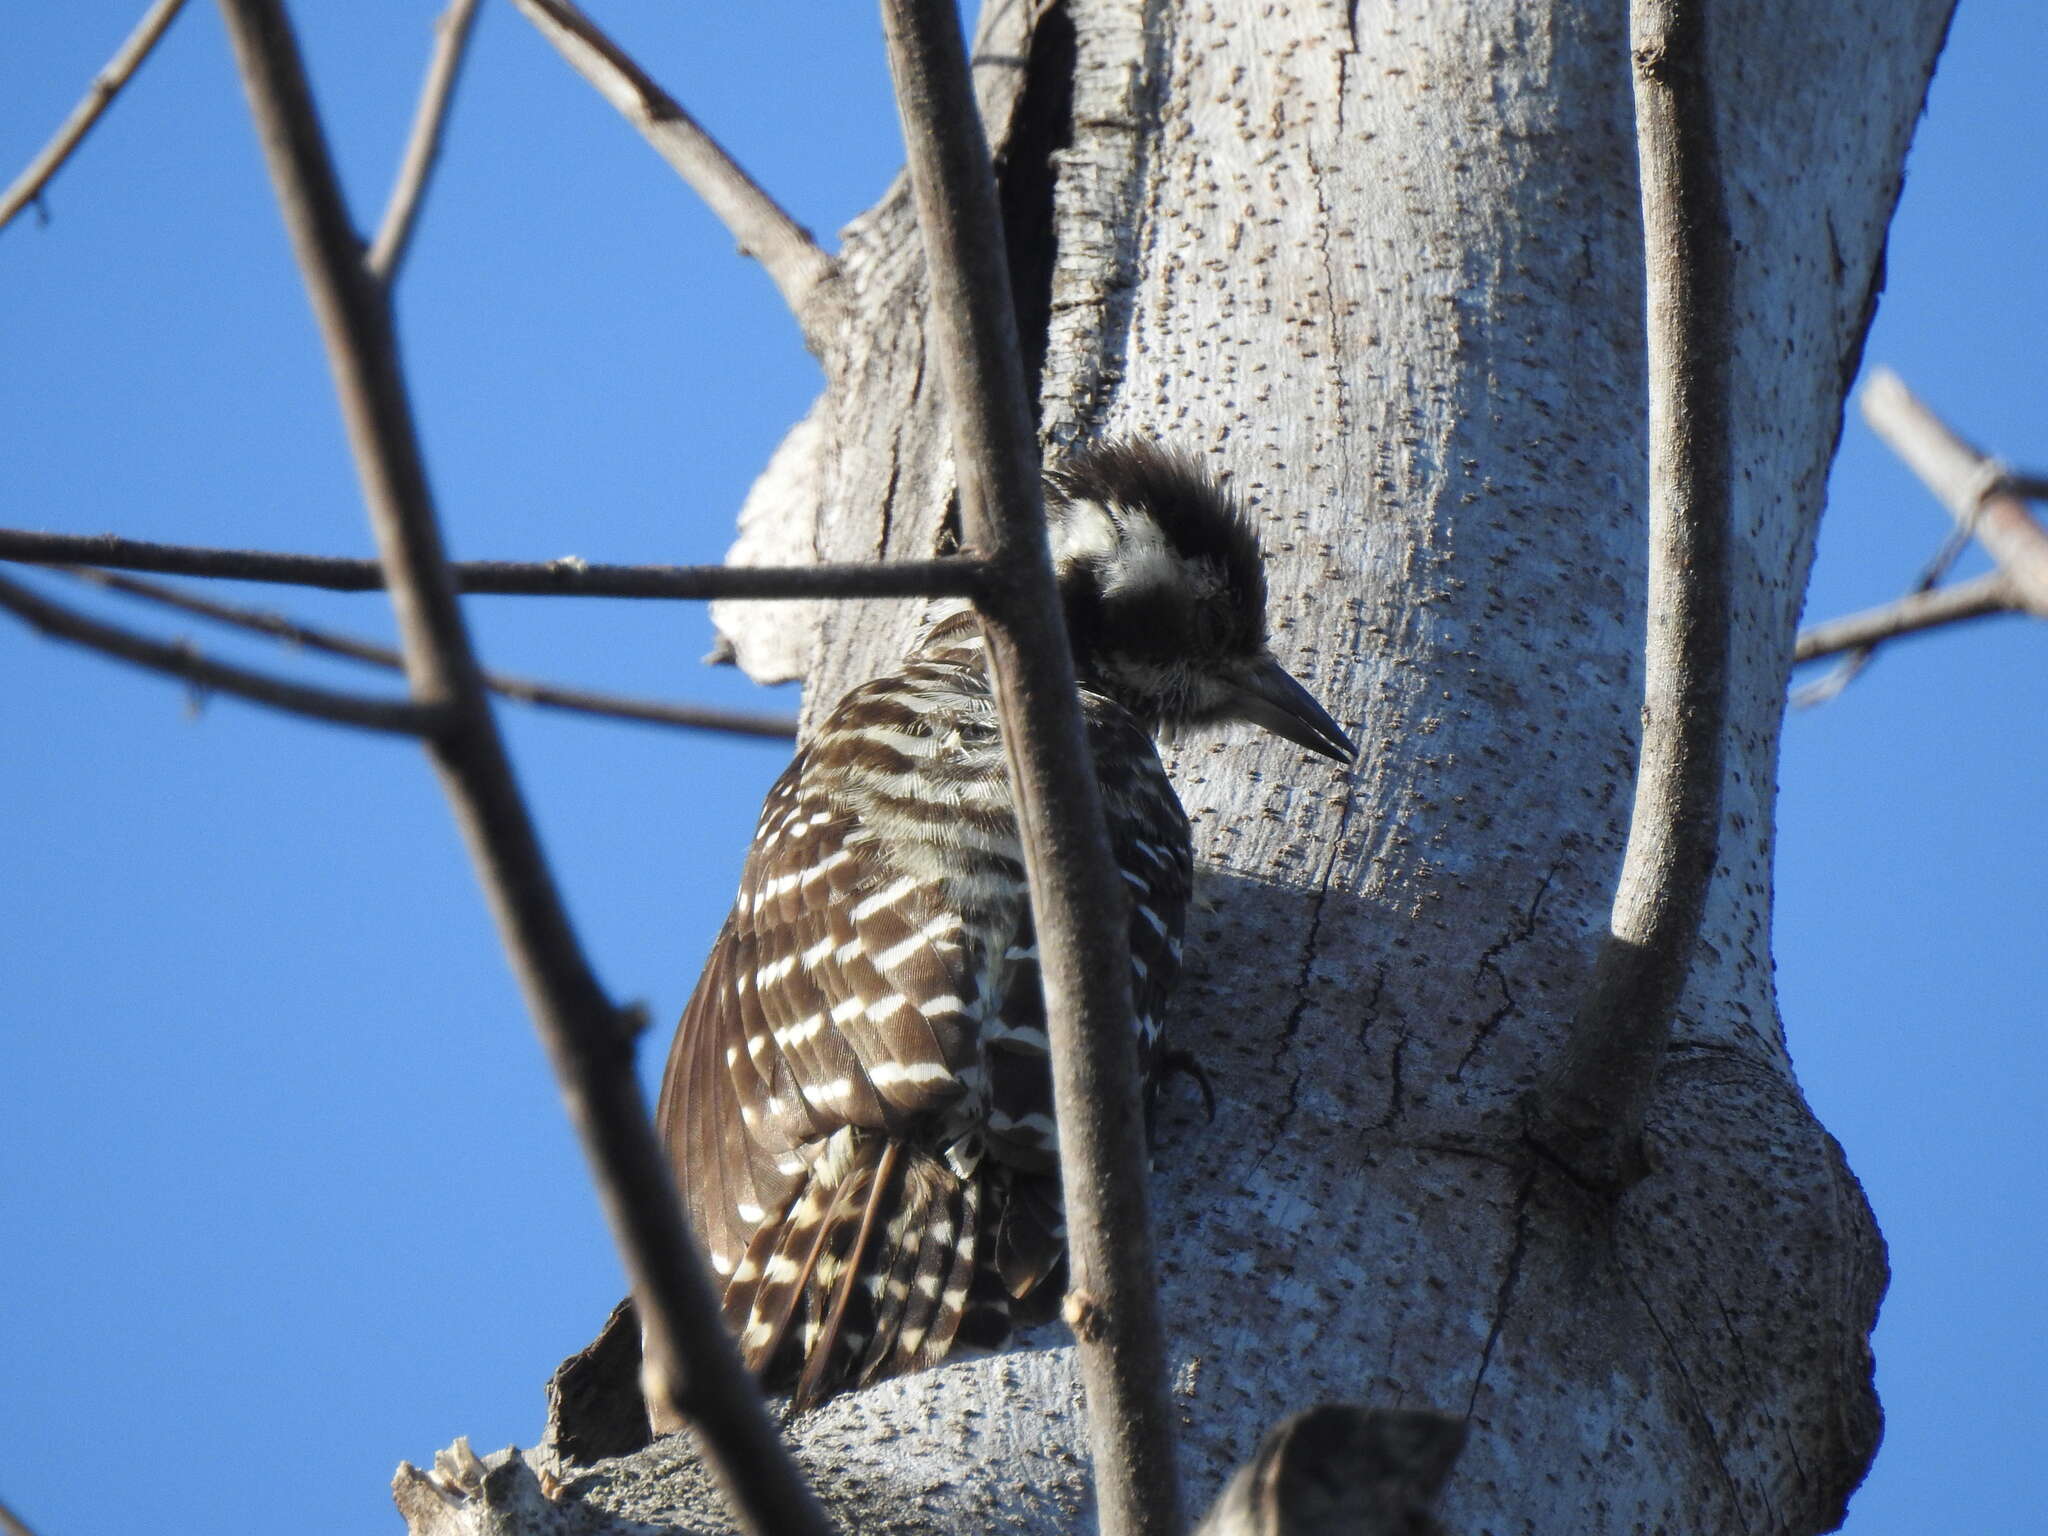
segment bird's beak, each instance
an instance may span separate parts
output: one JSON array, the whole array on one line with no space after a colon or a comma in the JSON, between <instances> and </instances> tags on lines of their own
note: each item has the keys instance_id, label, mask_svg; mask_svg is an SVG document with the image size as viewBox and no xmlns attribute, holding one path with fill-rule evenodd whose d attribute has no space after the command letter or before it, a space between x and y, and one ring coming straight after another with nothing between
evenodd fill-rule
<instances>
[{"instance_id":1,"label":"bird's beak","mask_svg":"<svg viewBox=\"0 0 2048 1536\"><path fill-rule=\"evenodd\" d=\"M1357 747L1317 701L1273 659L1268 658L1232 687L1233 716L1257 725L1306 748L1349 764L1357 755Z\"/></svg>"}]
</instances>

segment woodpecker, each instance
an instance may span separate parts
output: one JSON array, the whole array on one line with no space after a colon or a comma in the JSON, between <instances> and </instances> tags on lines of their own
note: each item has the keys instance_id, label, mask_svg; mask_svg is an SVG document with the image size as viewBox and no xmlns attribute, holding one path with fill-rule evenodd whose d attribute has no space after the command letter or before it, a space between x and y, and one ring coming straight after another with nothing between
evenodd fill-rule
<instances>
[{"instance_id":1,"label":"woodpecker","mask_svg":"<svg viewBox=\"0 0 2048 1536\"><path fill-rule=\"evenodd\" d=\"M957 1346L998 1344L1014 1319L1050 1314L1065 1253L1045 1022L1015 808L977 619L958 603L935 614L898 671L847 692L768 793L731 912L681 1019L667 1064L656 1116L692 1221L723 1287L724 1314L750 1367L803 1408L842 1389L935 1364ZM1162 730L1240 719L1345 763L1356 749L1335 721L1275 660L1267 644L1265 584L1257 540L1230 497L1186 458L1131 439L1087 449L1047 473L1047 527L1115 860L1128 887L1133 1020L1149 1098L1158 1081L1162 1015L1179 971L1193 860L1189 825L1153 743Z\"/></svg>"}]
</instances>

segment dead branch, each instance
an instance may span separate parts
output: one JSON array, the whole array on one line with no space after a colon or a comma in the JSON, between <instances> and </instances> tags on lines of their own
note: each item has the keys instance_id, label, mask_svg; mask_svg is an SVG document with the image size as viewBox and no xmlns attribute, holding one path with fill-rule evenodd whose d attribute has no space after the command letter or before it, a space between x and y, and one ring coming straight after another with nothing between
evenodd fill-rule
<instances>
[{"instance_id":1,"label":"dead branch","mask_svg":"<svg viewBox=\"0 0 2048 1536\"><path fill-rule=\"evenodd\" d=\"M478 0L452 0L435 24L436 41L396 180L375 238L365 260L370 273L381 283L391 284L405 256L429 180L437 160L453 95L473 28Z\"/></svg>"},{"instance_id":2,"label":"dead branch","mask_svg":"<svg viewBox=\"0 0 2048 1536\"><path fill-rule=\"evenodd\" d=\"M569 0L515 0L517 6L564 58L620 112L708 206L738 242L741 251L759 261L797 321L810 349L821 356L829 340L829 298L839 265L728 153L612 39Z\"/></svg>"},{"instance_id":3,"label":"dead branch","mask_svg":"<svg viewBox=\"0 0 2048 1536\"><path fill-rule=\"evenodd\" d=\"M1816 707L1833 699L1861 674L1875 656L1880 642L1873 640L1854 647L1824 676L1794 691L1790 701L1795 709ZM1930 593L1940 586L1970 541L1972 529L1969 523L1958 525L1921 570L1904 596L1910 598Z\"/></svg>"},{"instance_id":4,"label":"dead branch","mask_svg":"<svg viewBox=\"0 0 2048 1536\"><path fill-rule=\"evenodd\" d=\"M482 680L491 692L538 706L609 718L778 739L793 739L797 722L792 718L633 698L600 691L576 689L496 672L486 672ZM303 624L278 613L216 602L184 591L139 578L89 568L57 567L60 571L84 582L308 649L394 670L403 670L402 653L376 642Z\"/></svg>"},{"instance_id":5,"label":"dead branch","mask_svg":"<svg viewBox=\"0 0 2048 1536\"><path fill-rule=\"evenodd\" d=\"M1896 601L1805 628L1797 638L1794 661L1805 662L1875 645L1891 639L1947 625L2019 610L2009 576L1999 571L1943 587L1911 593Z\"/></svg>"},{"instance_id":6,"label":"dead branch","mask_svg":"<svg viewBox=\"0 0 2048 1536\"><path fill-rule=\"evenodd\" d=\"M596 564L572 556L545 562L478 561L449 563L456 590L465 594L690 599L973 597L987 579L987 565L975 558L958 556L913 562L776 567L681 566ZM53 565L80 565L351 591L381 590L387 582L377 560L162 544L111 535L69 535L0 528L0 561Z\"/></svg>"},{"instance_id":7,"label":"dead branch","mask_svg":"<svg viewBox=\"0 0 2048 1536\"><path fill-rule=\"evenodd\" d=\"M1358 1404L1326 1404L1291 1416L1265 1435L1252 1459L1239 1468L1195 1532L1195 1536L1438 1536L1442 1529L1429 1513L1463 1448L1468 1430L1464 1419L1428 1411L1369 1409Z\"/></svg>"},{"instance_id":8,"label":"dead branch","mask_svg":"<svg viewBox=\"0 0 2048 1536\"><path fill-rule=\"evenodd\" d=\"M369 276L347 213L290 25L278 0L220 0L280 205L324 340L393 599L414 697L446 712L445 727L432 742L433 755L586 1152L646 1327L645 1381L651 1394L691 1420L742 1524L752 1531L821 1536L830 1528L789 1458L723 1326L708 1274L683 1221L681 1207L637 1088L629 1032L579 947L490 712L449 573L399 363L388 290Z\"/></svg>"},{"instance_id":9,"label":"dead branch","mask_svg":"<svg viewBox=\"0 0 2048 1536\"><path fill-rule=\"evenodd\" d=\"M1940 500L1960 526L1966 527L1997 563L2010 582L2014 603L2038 617L2048 617L2048 534L2035 519L2004 466L1964 441L1908 389L1896 373L1882 368L1874 370L1861 395L1861 409L1868 424Z\"/></svg>"},{"instance_id":10,"label":"dead branch","mask_svg":"<svg viewBox=\"0 0 2048 1536\"><path fill-rule=\"evenodd\" d=\"M3 1503L0 1503L0 1536L35 1536L33 1530L17 1515Z\"/></svg>"},{"instance_id":11,"label":"dead branch","mask_svg":"<svg viewBox=\"0 0 2048 1536\"><path fill-rule=\"evenodd\" d=\"M52 178L68 159L156 45L185 0L156 0L104 69L93 80L88 91L43 149L0 197L0 228L4 228L26 206L37 201Z\"/></svg>"},{"instance_id":12,"label":"dead branch","mask_svg":"<svg viewBox=\"0 0 2048 1536\"><path fill-rule=\"evenodd\" d=\"M1641 1145L1642 1121L1671 1032L1671 1017L1690 966L1719 842L1730 620L1728 553L1732 516L1729 411L1732 336L1731 249L1707 71L1704 8L1694 0L1632 0L1630 20L1647 281L1649 409L1649 545L1643 731L1629 834L1608 933L1556 1068L1540 1093L1535 1138L1581 1177L1607 1188L1625 1187L1648 1172Z\"/></svg>"},{"instance_id":13,"label":"dead branch","mask_svg":"<svg viewBox=\"0 0 2048 1536\"><path fill-rule=\"evenodd\" d=\"M432 736L446 721L437 705L409 700L366 697L289 681L207 658L186 643L153 640L69 609L13 582L0 578L0 606L50 638L66 640L202 687L309 718L423 738Z\"/></svg>"},{"instance_id":14,"label":"dead branch","mask_svg":"<svg viewBox=\"0 0 2048 1536\"><path fill-rule=\"evenodd\" d=\"M2016 612L2048 617L2048 538L2024 502L2048 491L2040 478L2014 474L1955 435L1887 369L1877 369L1862 394L1862 408L1869 424L1925 482L1955 518L1955 532L1906 596L1894 603L1802 632L1795 651L1796 662L1842 652L1849 654L1833 672L1794 693L1793 704L1803 708L1831 700L1860 672L1879 644L1896 636L2000 613ZM1973 536L2000 563L1997 572L1949 587L1936 585Z\"/></svg>"},{"instance_id":15,"label":"dead branch","mask_svg":"<svg viewBox=\"0 0 2048 1536\"><path fill-rule=\"evenodd\" d=\"M951 407L963 529L993 570L981 607L990 667L1013 784L1041 960L1069 1245L1068 1321L1076 1326L1102 1536L1176 1536L1183 1530L1145 1174L1147 1162L1132 1028L1124 891L1111 856L1046 540L1038 452L1025 389L994 182L953 0L884 0L884 23L931 289L933 343Z\"/></svg>"}]
</instances>

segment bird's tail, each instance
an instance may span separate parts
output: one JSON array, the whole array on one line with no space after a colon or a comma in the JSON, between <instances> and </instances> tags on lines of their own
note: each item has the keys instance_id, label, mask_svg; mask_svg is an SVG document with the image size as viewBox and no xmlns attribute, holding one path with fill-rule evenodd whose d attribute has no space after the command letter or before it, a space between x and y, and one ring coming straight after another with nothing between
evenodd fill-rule
<instances>
[{"instance_id":1,"label":"bird's tail","mask_svg":"<svg viewBox=\"0 0 2048 1536\"><path fill-rule=\"evenodd\" d=\"M794 1405L800 1410L844 1388L937 1363L953 1346L967 1311L982 1233L982 1183L971 1174L963 1178L932 1154L877 1132L848 1128L831 1137L781 1211L767 1213L728 1280L724 1301L727 1324L738 1334L746 1363L773 1386L794 1381Z\"/></svg>"}]
</instances>

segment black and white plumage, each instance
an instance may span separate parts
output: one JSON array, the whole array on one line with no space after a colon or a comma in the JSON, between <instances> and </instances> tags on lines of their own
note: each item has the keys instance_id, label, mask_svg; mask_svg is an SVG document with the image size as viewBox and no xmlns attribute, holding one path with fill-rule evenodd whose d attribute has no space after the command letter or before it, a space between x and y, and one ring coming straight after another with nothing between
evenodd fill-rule
<instances>
[{"instance_id":1,"label":"black and white plumage","mask_svg":"<svg viewBox=\"0 0 2048 1536\"><path fill-rule=\"evenodd\" d=\"M1014 1310L1049 1311L1064 1247L1046 1036L1022 855L978 623L959 606L931 623L899 671L849 691L769 792L730 916L681 1021L666 1068L657 1117L692 1219L724 1287L726 1314L750 1366L806 1404L842 1388L934 1364L959 1343L994 1344ZM1177 976L1193 867L1189 826L1151 740L1162 727L1243 718L1342 761L1355 751L1338 726L1275 662L1266 646L1265 587L1256 540L1226 496L1187 462L1146 444L1120 442L1079 454L1046 478L1054 557L1115 859L1129 888L1133 1005L1143 1071L1154 1081L1163 1011Z\"/></svg>"}]
</instances>

